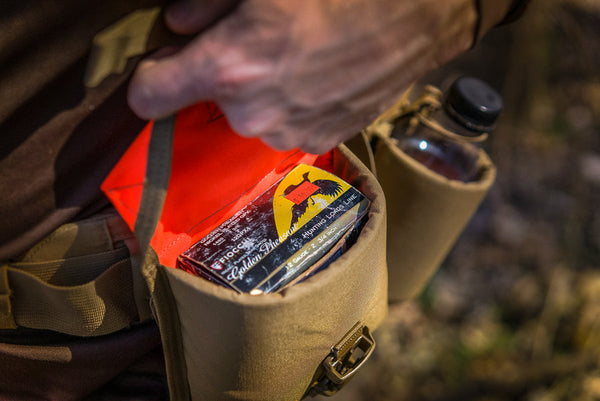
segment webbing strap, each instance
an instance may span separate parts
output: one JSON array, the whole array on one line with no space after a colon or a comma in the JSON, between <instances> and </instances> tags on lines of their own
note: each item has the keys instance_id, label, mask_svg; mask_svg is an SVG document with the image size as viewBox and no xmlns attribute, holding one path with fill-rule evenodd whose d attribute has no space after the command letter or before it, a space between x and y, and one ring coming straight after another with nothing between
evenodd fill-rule
<instances>
[{"instance_id":1,"label":"webbing strap","mask_svg":"<svg viewBox=\"0 0 600 401\"><path fill-rule=\"evenodd\" d=\"M142 320L150 317L150 310L148 306L149 296L148 289L153 292L156 273L154 269L143 269L154 264L149 262L150 255L150 242L161 215L170 177L172 150L175 122L175 115L163 119L154 121L149 146L144 186L137 216L134 227L134 232L140 246L140 254L132 256L132 262L135 299L141 314ZM148 316L143 316L142 311L147 311Z\"/></svg>"},{"instance_id":2,"label":"webbing strap","mask_svg":"<svg viewBox=\"0 0 600 401\"><path fill-rule=\"evenodd\" d=\"M175 120L175 115L162 120L155 121L151 132L144 186L139 208L134 227L134 231L140 245L141 253L131 259L134 270L134 277L140 277L136 272L141 272L148 288L155 298L160 301L153 304L161 334L162 344L164 349L170 398L176 400L191 400L189 386L187 380L187 372L181 335L179 331L178 314L168 281L163 270L157 268L158 259L149 245L161 215L170 176ZM138 289L141 295L143 283L138 283ZM136 300L144 298L136 296Z\"/></svg>"},{"instance_id":3,"label":"webbing strap","mask_svg":"<svg viewBox=\"0 0 600 401\"><path fill-rule=\"evenodd\" d=\"M98 336L121 330L137 320L137 308L131 296L132 285L130 264L126 257L127 251L124 247L125 257L118 261L94 280L80 285L70 286L53 285L39 277L18 267L7 265L1 266L2 288L0 299L0 328L11 328L22 327L51 330L77 336Z\"/></svg>"}]
</instances>

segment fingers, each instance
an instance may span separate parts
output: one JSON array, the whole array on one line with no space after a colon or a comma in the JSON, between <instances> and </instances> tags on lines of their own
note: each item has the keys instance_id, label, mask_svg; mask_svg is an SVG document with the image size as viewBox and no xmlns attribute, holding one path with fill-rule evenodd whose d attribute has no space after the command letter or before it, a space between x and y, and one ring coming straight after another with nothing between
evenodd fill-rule
<instances>
[{"instance_id":1,"label":"fingers","mask_svg":"<svg viewBox=\"0 0 600 401\"><path fill-rule=\"evenodd\" d=\"M389 91L388 86L380 83L388 76L397 75L396 60L380 60L385 53L378 51L378 41L367 35L363 42L364 54L380 54L379 58L371 63L356 59L355 40L342 35L327 35L331 13L317 10L324 3L310 3L316 8L311 19L305 21L298 17L298 8L307 4L301 0L290 0L274 2L245 0L233 11L222 17L217 24L201 33L183 49L176 53L143 61L131 80L128 96L130 106L138 116L149 119L164 117L199 101L214 100L224 112L232 128L241 135L248 137L259 137L268 145L279 150L298 148L310 153L323 153L360 131L373 118L372 114L385 99ZM207 21L198 17L201 3L213 11L219 9L217 0L188 0L170 11L170 23L179 27L180 32L193 30ZM349 48L349 52L333 57L325 57L333 51L342 53ZM200 7L190 14L185 7ZM237 2L228 0L229 6Z\"/></svg>"},{"instance_id":2,"label":"fingers","mask_svg":"<svg viewBox=\"0 0 600 401\"><path fill-rule=\"evenodd\" d=\"M215 41L210 31L198 36L182 50L176 53L159 54L140 63L130 83L128 94L128 102L133 111L139 116L146 119L162 118L180 109L202 100L214 100L214 67L213 58L207 48L216 46L210 44ZM182 0L168 8L165 18L170 28L177 33L184 34L194 33L204 29L222 18L226 18L239 2L239 0Z\"/></svg>"},{"instance_id":3,"label":"fingers","mask_svg":"<svg viewBox=\"0 0 600 401\"><path fill-rule=\"evenodd\" d=\"M128 93L128 102L133 111L142 118L149 119L162 118L184 107L203 99L210 99L213 90L204 83L211 82L200 75L207 69L210 62L208 58L198 57L192 57L186 49L173 55L162 58L144 60L138 67L130 83Z\"/></svg>"},{"instance_id":4,"label":"fingers","mask_svg":"<svg viewBox=\"0 0 600 401\"><path fill-rule=\"evenodd\" d=\"M317 154L323 154L334 148L341 143L355 135L359 131L355 130L346 130L348 131L334 132L324 132L320 134L314 134L306 136L304 141L297 147L306 153Z\"/></svg>"},{"instance_id":5,"label":"fingers","mask_svg":"<svg viewBox=\"0 0 600 401\"><path fill-rule=\"evenodd\" d=\"M229 13L236 7L240 0L180 0L167 8L165 18L167 25L173 32L186 35L196 33L205 29Z\"/></svg>"},{"instance_id":6,"label":"fingers","mask_svg":"<svg viewBox=\"0 0 600 401\"><path fill-rule=\"evenodd\" d=\"M335 115L328 115L323 118L318 117L308 120L283 120L281 124L273 125L270 130L263 131L259 136L264 143L277 150L288 150L296 148L300 149L305 152L313 154L323 154L334 148L339 144L355 135L364 127L357 125L349 118L341 121L336 119Z\"/></svg>"}]
</instances>

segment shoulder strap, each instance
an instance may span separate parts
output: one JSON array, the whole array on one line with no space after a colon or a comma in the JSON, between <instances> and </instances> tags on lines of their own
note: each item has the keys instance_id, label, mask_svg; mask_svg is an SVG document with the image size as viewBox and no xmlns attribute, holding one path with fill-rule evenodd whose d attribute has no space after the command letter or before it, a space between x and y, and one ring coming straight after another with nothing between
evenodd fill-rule
<instances>
[{"instance_id":1,"label":"shoulder strap","mask_svg":"<svg viewBox=\"0 0 600 401\"><path fill-rule=\"evenodd\" d=\"M150 246L150 242L162 213L170 176L175 120L175 115L164 119L155 121L151 133L145 178L140 204L134 227L134 232L140 246L140 252L132 260L135 295L138 310L142 311L145 306L148 310L148 318L152 314L149 308L151 295L154 300L152 304L161 333L161 337L167 369L167 377L170 395L170 399L185 400L191 399L187 379L187 370L178 322L179 318L168 280L164 275L164 270L158 267L158 258Z\"/></svg>"},{"instance_id":2,"label":"shoulder strap","mask_svg":"<svg viewBox=\"0 0 600 401\"><path fill-rule=\"evenodd\" d=\"M161 215L167 191L170 176L175 120L175 115L160 120L156 120L153 124L149 146L144 185L139 208L134 227L134 232L140 246L140 253L132 257L133 281L136 304L142 316L144 310L147 315L139 317L143 320L152 316L149 307L149 296L148 289L154 292L155 273L154 269L149 271L143 267L150 265L153 253L149 245Z\"/></svg>"}]
</instances>

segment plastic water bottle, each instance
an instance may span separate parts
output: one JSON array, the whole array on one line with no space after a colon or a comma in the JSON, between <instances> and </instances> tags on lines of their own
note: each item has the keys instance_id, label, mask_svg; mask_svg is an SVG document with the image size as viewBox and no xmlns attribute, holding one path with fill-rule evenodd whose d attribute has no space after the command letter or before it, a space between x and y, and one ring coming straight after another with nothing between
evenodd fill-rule
<instances>
[{"instance_id":1,"label":"plastic water bottle","mask_svg":"<svg viewBox=\"0 0 600 401\"><path fill-rule=\"evenodd\" d=\"M421 98L416 101L411 113L399 117L394 123L392 135L397 141L397 146L408 155L430 169L452 180L471 181L478 179L479 145L495 127L496 121L503 107L502 97L484 81L470 77L462 77L455 80L445 94L435 87L427 86Z\"/></svg>"}]
</instances>

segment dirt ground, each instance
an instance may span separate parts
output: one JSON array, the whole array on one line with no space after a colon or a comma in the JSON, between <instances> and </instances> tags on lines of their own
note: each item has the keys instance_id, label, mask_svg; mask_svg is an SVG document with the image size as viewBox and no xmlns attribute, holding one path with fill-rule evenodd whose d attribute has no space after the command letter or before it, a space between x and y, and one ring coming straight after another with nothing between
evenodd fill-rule
<instances>
[{"instance_id":1,"label":"dirt ground","mask_svg":"<svg viewBox=\"0 0 600 401\"><path fill-rule=\"evenodd\" d=\"M389 316L382 327L376 331L377 350L363 371L333 400L460 401L577 401L600 400L600 16L600 0L536 0L520 22L491 32L477 48L426 79L438 83L455 74L473 75L486 80L502 93L506 105L498 127L485 146L499 171L496 183L438 272L417 300L391 305Z\"/></svg>"}]
</instances>

